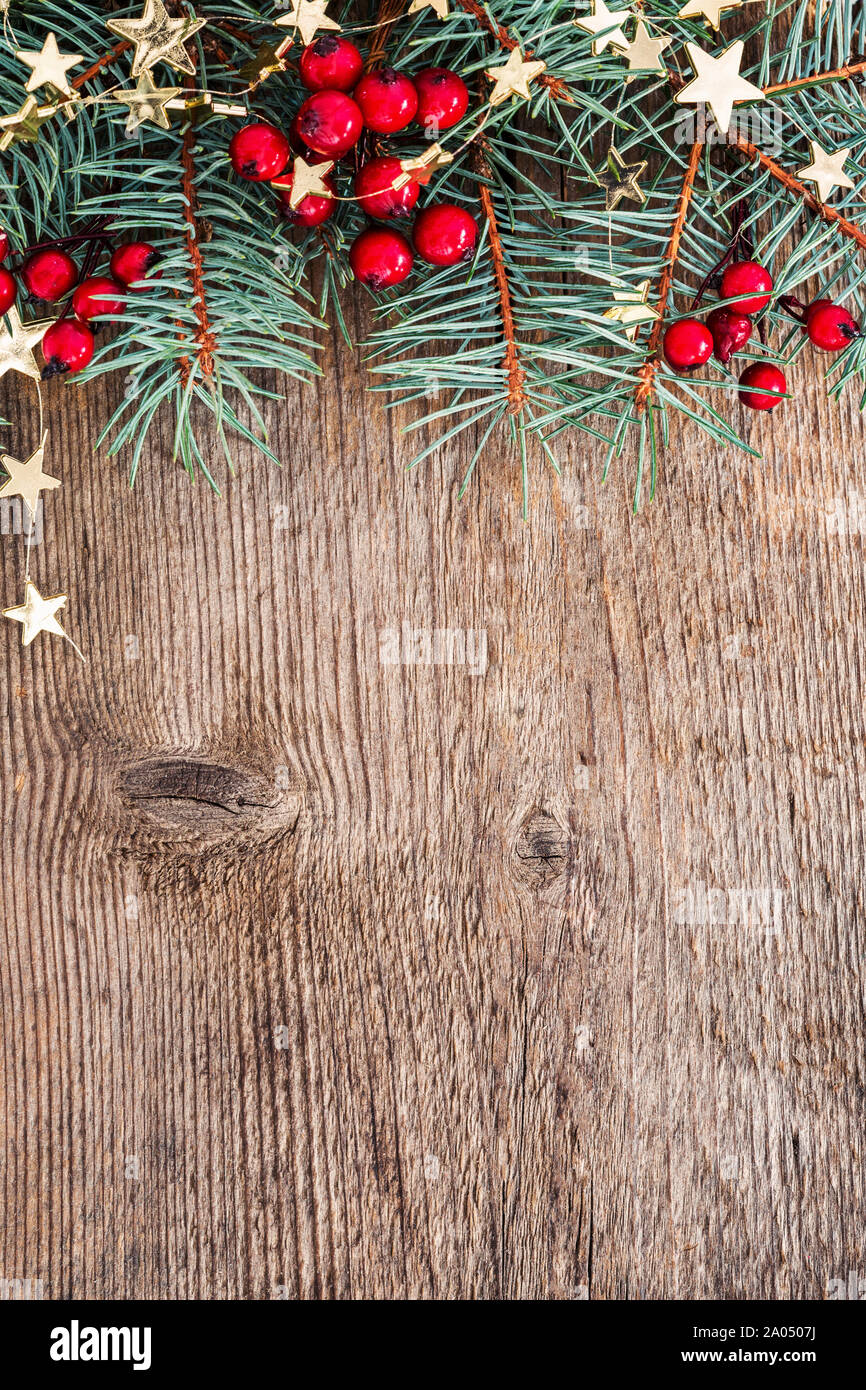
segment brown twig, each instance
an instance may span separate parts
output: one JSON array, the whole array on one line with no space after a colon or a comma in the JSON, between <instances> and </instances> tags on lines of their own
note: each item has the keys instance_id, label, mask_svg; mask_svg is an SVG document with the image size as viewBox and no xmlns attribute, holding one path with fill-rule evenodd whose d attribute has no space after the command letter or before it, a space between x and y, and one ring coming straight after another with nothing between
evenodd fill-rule
<instances>
[{"instance_id":1,"label":"brown twig","mask_svg":"<svg viewBox=\"0 0 866 1390\"><path fill-rule=\"evenodd\" d=\"M803 199L813 212L856 242L862 249L866 249L866 231L845 218L831 206L821 202L798 180L753 144L742 137L736 136L733 142L735 147L752 159L758 159L763 167L778 181L791 192Z\"/></svg>"},{"instance_id":2,"label":"brown twig","mask_svg":"<svg viewBox=\"0 0 866 1390\"><path fill-rule=\"evenodd\" d=\"M704 142L695 142L692 147L677 207L677 211L667 248L664 267L659 284L659 297L656 307L658 316L654 323L648 344L647 358L640 370L640 380L635 392L636 406L639 413L644 410L653 389L661 340L665 325L664 320L679 252L679 248L695 185L695 180Z\"/></svg>"},{"instance_id":3,"label":"brown twig","mask_svg":"<svg viewBox=\"0 0 866 1390\"><path fill-rule=\"evenodd\" d=\"M383 61L388 41L393 24L404 12L405 7L404 0L381 0L377 15L377 22L382 26L377 31L370 47L365 65L365 71L369 72Z\"/></svg>"},{"instance_id":4,"label":"brown twig","mask_svg":"<svg viewBox=\"0 0 866 1390\"><path fill-rule=\"evenodd\" d=\"M510 52L519 46L517 41L513 39L506 28L491 20L477 0L459 0L462 9L473 16L481 26L494 37L506 51ZM536 80L553 94L570 103L574 100L566 83L562 80L543 73ZM530 59L535 51L527 48L524 52L524 58Z\"/></svg>"},{"instance_id":5,"label":"brown twig","mask_svg":"<svg viewBox=\"0 0 866 1390\"><path fill-rule=\"evenodd\" d=\"M866 59L853 64L845 65L838 69L763 88L765 96L777 95L795 91L801 88L836 80L848 80L866 73Z\"/></svg>"},{"instance_id":6,"label":"brown twig","mask_svg":"<svg viewBox=\"0 0 866 1390\"><path fill-rule=\"evenodd\" d=\"M503 249L491 193L486 183L479 182L480 201L487 221L491 256L499 298L506 349L502 364L506 374L508 401L508 414L520 415L525 403L524 383L526 374L520 362L517 344L511 293ZM483 154L479 150L475 158L479 174L485 174L487 170Z\"/></svg>"},{"instance_id":7,"label":"brown twig","mask_svg":"<svg viewBox=\"0 0 866 1390\"><path fill-rule=\"evenodd\" d=\"M198 201L195 186L195 164L194 159L195 131L190 121L183 134L182 151L184 214L186 225L185 241L190 263L190 277L193 289L193 305L197 323L195 335L196 353L204 378L208 378L213 374L216 340L210 324L206 304L203 265L199 243ZM181 358L181 372L184 386L189 379L190 360L185 356ZM187 76L184 84L187 89L194 89L194 81Z\"/></svg>"},{"instance_id":8,"label":"brown twig","mask_svg":"<svg viewBox=\"0 0 866 1390\"><path fill-rule=\"evenodd\" d=\"M109 52L93 63L84 73L72 80L71 85L75 90L79 90L85 83L95 76L113 61L133 46L130 41L123 41L117 45Z\"/></svg>"}]
</instances>

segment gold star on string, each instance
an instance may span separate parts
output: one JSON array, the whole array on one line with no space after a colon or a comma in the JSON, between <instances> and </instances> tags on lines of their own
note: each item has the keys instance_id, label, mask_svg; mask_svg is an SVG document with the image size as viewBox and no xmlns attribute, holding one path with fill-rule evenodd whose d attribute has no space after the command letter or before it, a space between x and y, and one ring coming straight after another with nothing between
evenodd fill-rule
<instances>
[{"instance_id":1,"label":"gold star on string","mask_svg":"<svg viewBox=\"0 0 866 1390\"><path fill-rule=\"evenodd\" d=\"M34 321L23 325L17 310L13 305L8 311L6 316L11 327L11 332L5 326L0 331L0 379L10 370L14 370L39 381L41 374L32 350L40 341L51 324L51 320Z\"/></svg>"},{"instance_id":2,"label":"gold star on string","mask_svg":"<svg viewBox=\"0 0 866 1390\"><path fill-rule=\"evenodd\" d=\"M125 130L126 136L131 136L140 126L149 121L164 130L170 128L170 119L165 105L180 94L182 88L176 87L156 88L149 71L144 71L139 76L135 88L118 90L113 93L113 100L126 105L130 108Z\"/></svg>"},{"instance_id":3,"label":"gold star on string","mask_svg":"<svg viewBox=\"0 0 866 1390\"><path fill-rule=\"evenodd\" d=\"M290 15L274 20L275 26L297 28L304 45L309 44L318 30L323 29L340 32L340 24L328 17L325 12L327 7L328 0L292 0L292 11Z\"/></svg>"},{"instance_id":4,"label":"gold star on string","mask_svg":"<svg viewBox=\"0 0 866 1390\"><path fill-rule=\"evenodd\" d=\"M49 85L66 97L74 97L75 92L66 79L66 70L83 61L83 54L64 55L60 53L55 34L50 31L45 40L41 51L17 50L15 56L26 65L33 68L25 89L30 94L42 86Z\"/></svg>"},{"instance_id":5,"label":"gold star on string","mask_svg":"<svg viewBox=\"0 0 866 1390\"><path fill-rule=\"evenodd\" d=\"M662 35L655 39L651 37L643 20L638 20L634 38L624 51L624 55L628 58L628 71L644 71L662 73L666 71L665 66L660 57L661 53L668 47L673 40L670 36Z\"/></svg>"},{"instance_id":6,"label":"gold star on string","mask_svg":"<svg viewBox=\"0 0 866 1390\"><path fill-rule=\"evenodd\" d=\"M446 19L449 13L448 4L448 0L413 0L407 12L408 15L422 11L427 8L431 8L441 20Z\"/></svg>"},{"instance_id":7,"label":"gold star on string","mask_svg":"<svg viewBox=\"0 0 866 1390\"><path fill-rule=\"evenodd\" d=\"M816 188L820 202L826 203L834 187L853 189L856 184L844 173L843 167L851 152L850 147L830 152L825 151L817 141L809 140L811 163L797 171L797 176L813 183Z\"/></svg>"},{"instance_id":8,"label":"gold star on string","mask_svg":"<svg viewBox=\"0 0 866 1390\"><path fill-rule=\"evenodd\" d=\"M611 146L608 152L606 169L598 175L599 182L606 191L606 211L613 211L624 197L641 204L645 202L646 196L638 185L637 181L647 167L647 160L633 165L627 165L615 147Z\"/></svg>"},{"instance_id":9,"label":"gold star on string","mask_svg":"<svg viewBox=\"0 0 866 1390\"><path fill-rule=\"evenodd\" d=\"M131 73L134 78L163 61L187 74L195 74L195 65L182 45L205 25L206 20L190 18L173 19L169 17L162 0L146 0L140 19L115 19L106 21L106 27L112 32L134 44L135 50Z\"/></svg>"},{"instance_id":10,"label":"gold star on string","mask_svg":"<svg viewBox=\"0 0 866 1390\"><path fill-rule=\"evenodd\" d=\"M438 142L433 144L420 156L400 160L402 174L395 180L394 188L398 190L413 180L418 183L427 186L434 172L453 161L453 155L443 149Z\"/></svg>"},{"instance_id":11,"label":"gold star on string","mask_svg":"<svg viewBox=\"0 0 866 1390\"><path fill-rule=\"evenodd\" d=\"M22 605L3 609L3 615L12 620L23 624L22 645L27 647L40 632L50 632L70 640L55 615L67 602L67 595L60 594L44 599L30 579L25 580L25 599Z\"/></svg>"},{"instance_id":12,"label":"gold star on string","mask_svg":"<svg viewBox=\"0 0 866 1390\"><path fill-rule=\"evenodd\" d=\"M643 323L653 321L659 318L658 312L649 306L647 300L651 281L645 280L634 289L623 291L614 291L615 306L604 313L603 317L611 321L628 325L626 335L630 341L634 341L639 327Z\"/></svg>"},{"instance_id":13,"label":"gold star on string","mask_svg":"<svg viewBox=\"0 0 866 1390\"><path fill-rule=\"evenodd\" d=\"M292 210L296 210L308 195L333 199L333 191L326 186L324 179L334 166L334 161L328 161L315 165L308 164L302 157L298 156L293 160L291 185L289 195L289 205ZM271 181L274 188L286 187L286 183L278 178Z\"/></svg>"},{"instance_id":14,"label":"gold star on string","mask_svg":"<svg viewBox=\"0 0 866 1390\"><path fill-rule=\"evenodd\" d=\"M593 39L592 51L595 56L599 56L609 45L615 48L625 49L629 46L624 33L617 21L626 21L630 16L630 11L625 10L613 12L609 10L604 0L593 0L593 14L581 17L573 21L576 26L588 33L598 36Z\"/></svg>"},{"instance_id":15,"label":"gold star on string","mask_svg":"<svg viewBox=\"0 0 866 1390\"><path fill-rule=\"evenodd\" d=\"M689 0L678 13L678 17L704 17L716 30L720 30L720 16L722 10L741 8L744 0Z\"/></svg>"},{"instance_id":16,"label":"gold star on string","mask_svg":"<svg viewBox=\"0 0 866 1390\"><path fill-rule=\"evenodd\" d=\"M0 498L20 496L31 515L31 519L35 519L38 504L39 494L42 489L52 490L61 486L60 480L44 473L43 464L47 433L43 433L39 446L28 458L22 461L6 453L0 454L0 462L9 476L0 488Z\"/></svg>"},{"instance_id":17,"label":"gold star on string","mask_svg":"<svg viewBox=\"0 0 866 1390\"><path fill-rule=\"evenodd\" d=\"M34 96L28 96L22 106L16 112L0 117L0 151L5 151L14 143L37 140L40 126L57 113L57 106L39 106Z\"/></svg>"},{"instance_id":18,"label":"gold star on string","mask_svg":"<svg viewBox=\"0 0 866 1390\"><path fill-rule=\"evenodd\" d=\"M735 41L718 57L712 57L691 41L685 46L696 77L675 95L677 103L707 104L722 134L728 134L734 103L745 101L761 101L765 99L763 91L739 75L739 68L744 46L743 41Z\"/></svg>"},{"instance_id":19,"label":"gold star on string","mask_svg":"<svg viewBox=\"0 0 866 1390\"><path fill-rule=\"evenodd\" d=\"M485 70L485 75L493 81L495 85L489 97L489 106L499 105L510 96L518 96L524 99L530 99L529 82L545 70L546 64L541 61L524 61L520 49L516 48L511 51L507 63L501 67Z\"/></svg>"},{"instance_id":20,"label":"gold star on string","mask_svg":"<svg viewBox=\"0 0 866 1390\"><path fill-rule=\"evenodd\" d=\"M255 56L247 60L239 69L239 74L251 88L255 88L269 76L279 71L285 70L284 56L292 45L292 38L287 38L275 47L265 43L261 44Z\"/></svg>"}]
</instances>

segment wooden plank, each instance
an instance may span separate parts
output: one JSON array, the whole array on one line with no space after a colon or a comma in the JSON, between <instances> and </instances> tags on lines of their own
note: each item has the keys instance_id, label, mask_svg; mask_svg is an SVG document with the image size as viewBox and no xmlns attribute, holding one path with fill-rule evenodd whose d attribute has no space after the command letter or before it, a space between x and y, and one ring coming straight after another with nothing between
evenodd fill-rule
<instances>
[{"instance_id":1,"label":"wooden plank","mask_svg":"<svg viewBox=\"0 0 866 1390\"><path fill-rule=\"evenodd\" d=\"M105 396L51 385L47 401L64 490L50 497L34 577L70 589L69 626L88 658L44 637L25 653L4 630L1 1006L4 1014L1 1276L43 1279L46 1297L824 1298L829 1280L863 1267L863 713L862 422L851 406L829 410L802 360L794 402L750 427L766 461L714 451L692 434L676 434L656 503L631 518L629 477L601 485L593 447L573 441L561 486L537 464L531 522L520 521L518 472L504 442L491 447L467 499L455 498L468 455L451 447L410 475L401 416L364 396L361 369L333 342L326 380L269 411L281 472L245 452L222 500L169 464L168 423L130 495L121 466L90 454ZM3 595L20 588L21 540L3 537ZM16 441L37 428L27 394L8 402Z\"/></svg>"}]
</instances>

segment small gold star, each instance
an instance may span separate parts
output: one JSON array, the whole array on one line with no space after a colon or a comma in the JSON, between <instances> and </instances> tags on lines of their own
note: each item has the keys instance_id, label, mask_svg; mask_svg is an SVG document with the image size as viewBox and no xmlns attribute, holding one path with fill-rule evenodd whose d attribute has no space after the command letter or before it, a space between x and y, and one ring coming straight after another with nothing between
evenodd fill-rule
<instances>
[{"instance_id":1,"label":"small gold star","mask_svg":"<svg viewBox=\"0 0 866 1390\"><path fill-rule=\"evenodd\" d=\"M593 39L592 51L595 56L599 56L609 45L622 50L629 46L622 28L618 26L618 21L627 21L631 12L626 10L613 12L609 10L604 0L593 0L593 14L584 16L573 21L576 27L594 35L602 35Z\"/></svg>"},{"instance_id":2,"label":"small gold star","mask_svg":"<svg viewBox=\"0 0 866 1390\"><path fill-rule=\"evenodd\" d=\"M161 0L145 0L144 9L139 19L117 19L106 21L106 27L112 32L134 44L135 48L131 74L135 78L162 61L187 74L194 74L197 69L182 45L204 26L207 20L187 17L178 19L170 18Z\"/></svg>"},{"instance_id":3,"label":"small gold star","mask_svg":"<svg viewBox=\"0 0 866 1390\"><path fill-rule=\"evenodd\" d=\"M426 187L435 171L453 161L453 155L443 149L438 142L430 145L426 151L419 156L400 160L402 174L395 180L394 187L399 190L412 180Z\"/></svg>"},{"instance_id":4,"label":"small gold star","mask_svg":"<svg viewBox=\"0 0 866 1390\"><path fill-rule=\"evenodd\" d=\"M304 46L309 44L318 30L323 29L340 32L340 24L328 17L325 12L327 7L328 0L292 0L292 13L273 21L277 27L298 28Z\"/></svg>"},{"instance_id":5,"label":"small gold star","mask_svg":"<svg viewBox=\"0 0 866 1390\"><path fill-rule=\"evenodd\" d=\"M834 187L853 189L856 185L844 172L843 167L852 152L850 147L830 152L825 151L817 141L810 140L811 163L796 171L798 177L813 183L816 188L820 202L826 203Z\"/></svg>"},{"instance_id":6,"label":"small gold star","mask_svg":"<svg viewBox=\"0 0 866 1390\"><path fill-rule=\"evenodd\" d=\"M59 52L56 36L53 32L49 32L40 51L17 50L15 56L26 65L33 68L25 89L30 94L43 85L50 85L65 97L74 97L75 92L66 79L66 70L83 61L83 54L64 55Z\"/></svg>"},{"instance_id":7,"label":"small gold star","mask_svg":"<svg viewBox=\"0 0 866 1390\"><path fill-rule=\"evenodd\" d=\"M170 119L165 105L181 93L180 87L157 88L153 82L150 72L145 70L139 76L135 88L118 90L112 94L114 100L129 107L129 114L125 128L126 135L130 136L142 125L148 121L162 129L170 129Z\"/></svg>"},{"instance_id":8,"label":"small gold star","mask_svg":"<svg viewBox=\"0 0 866 1390\"><path fill-rule=\"evenodd\" d=\"M688 57L697 76L677 93L675 99L679 103L708 104L722 135L728 133L734 104L738 102L765 99L763 91L739 75L739 67L744 47L743 41L735 41L718 57L711 56L694 43L686 43Z\"/></svg>"},{"instance_id":9,"label":"small gold star","mask_svg":"<svg viewBox=\"0 0 866 1390\"><path fill-rule=\"evenodd\" d=\"M520 49L516 48L511 51L506 65L485 71L485 75L493 81L495 85L488 99L491 106L499 105L510 96L518 96L527 100L531 97L528 83L545 70L546 64L541 61L524 61Z\"/></svg>"},{"instance_id":10,"label":"small gold star","mask_svg":"<svg viewBox=\"0 0 866 1390\"><path fill-rule=\"evenodd\" d=\"M604 313L603 317L611 321L632 326L627 328L626 336L630 341L634 341L639 327L642 323L653 321L659 318L658 312L649 306L647 300L651 281L645 280L634 289L623 291L614 291L615 306Z\"/></svg>"},{"instance_id":11,"label":"small gold star","mask_svg":"<svg viewBox=\"0 0 866 1390\"><path fill-rule=\"evenodd\" d=\"M269 76L285 69L284 56L292 45L292 40L288 37L275 46L264 43L260 45L256 54L245 62L239 69L239 75L254 89Z\"/></svg>"},{"instance_id":12,"label":"small gold star","mask_svg":"<svg viewBox=\"0 0 866 1390\"><path fill-rule=\"evenodd\" d=\"M61 486L60 480L44 473L42 468L47 434L43 433L39 446L27 459L22 461L6 453L0 454L0 462L9 476L0 487L0 498L20 496L31 515L31 519L35 519L38 504L39 494L42 489L52 490Z\"/></svg>"},{"instance_id":13,"label":"small gold star","mask_svg":"<svg viewBox=\"0 0 866 1390\"><path fill-rule=\"evenodd\" d=\"M716 31L720 30L720 16L722 10L741 8L744 0L689 0L678 13L678 17L704 17Z\"/></svg>"},{"instance_id":14,"label":"small gold star","mask_svg":"<svg viewBox=\"0 0 866 1390\"><path fill-rule=\"evenodd\" d=\"M25 599L22 605L3 609L3 615L12 620L23 624L22 645L27 647L40 632L50 632L68 639L67 635L55 615L67 602L67 595L60 594L44 599L30 579L25 580Z\"/></svg>"},{"instance_id":15,"label":"small gold star","mask_svg":"<svg viewBox=\"0 0 866 1390\"><path fill-rule=\"evenodd\" d=\"M291 185L289 195L289 205L292 210L296 210L307 196L316 196L331 199L334 195L324 182L326 176L334 166L334 161L325 161L321 164L311 165L298 155L293 161ZM272 187L278 188L287 186L278 178L272 181Z\"/></svg>"},{"instance_id":16,"label":"small gold star","mask_svg":"<svg viewBox=\"0 0 866 1390\"><path fill-rule=\"evenodd\" d=\"M446 19L449 13L448 4L448 0L413 0L407 12L408 15L422 11L427 8L431 8L441 20Z\"/></svg>"},{"instance_id":17,"label":"small gold star","mask_svg":"<svg viewBox=\"0 0 866 1390\"><path fill-rule=\"evenodd\" d=\"M39 381L41 374L32 350L40 341L51 324L51 320L33 321L23 325L16 308L12 306L8 311L6 316L11 327L11 333L6 327L0 328L0 378L10 370L14 370Z\"/></svg>"},{"instance_id":18,"label":"small gold star","mask_svg":"<svg viewBox=\"0 0 866 1390\"><path fill-rule=\"evenodd\" d=\"M634 38L624 51L624 55L628 58L628 71L644 71L662 73L666 71L660 55L673 41L671 36L661 35L655 39L651 37L643 20L638 20Z\"/></svg>"},{"instance_id":19,"label":"small gold star","mask_svg":"<svg viewBox=\"0 0 866 1390\"><path fill-rule=\"evenodd\" d=\"M54 106L39 106L34 96L28 96L17 112L0 117L0 151L5 151L14 143L37 140L41 125L55 115L58 108Z\"/></svg>"},{"instance_id":20,"label":"small gold star","mask_svg":"<svg viewBox=\"0 0 866 1390\"><path fill-rule=\"evenodd\" d=\"M637 181L647 167L647 160L633 165L627 165L615 147L611 146L608 152L606 169L598 175L599 184L606 189L606 211L613 211L624 197L641 204L645 202L646 196L638 185Z\"/></svg>"}]
</instances>

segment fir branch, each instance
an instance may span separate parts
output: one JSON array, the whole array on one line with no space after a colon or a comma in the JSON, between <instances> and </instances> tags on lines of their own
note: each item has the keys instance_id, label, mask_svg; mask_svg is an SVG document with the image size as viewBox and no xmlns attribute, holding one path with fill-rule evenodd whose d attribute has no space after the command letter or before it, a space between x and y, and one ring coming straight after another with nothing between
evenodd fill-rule
<instances>
[{"instance_id":1,"label":"fir branch","mask_svg":"<svg viewBox=\"0 0 866 1390\"><path fill-rule=\"evenodd\" d=\"M196 344L196 355L204 378L209 380L213 376L216 341L209 319L206 300L203 265L199 242L198 200L195 184L195 169L194 150L196 139L194 124L188 121L182 137L181 161L183 170L182 187L184 198L185 243L190 262L189 273L193 291L193 304L197 325L194 337ZM190 365L188 357L183 357L180 362L184 387L189 379ZM194 79L186 77L184 87L188 90L195 87Z\"/></svg>"},{"instance_id":2,"label":"fir branch","mask_svg":"<svg viewBox=\"0 0 866 1390\"><path fill-rule=\"evenodd\" d=\"M526 374L521 364L517 346L512 297L503 249L493 202L488 183L479 180L480 201L487 221L490 252L498 294L506 350L502 365L506 375L508 403L508 413L516 416L522 413L526 400L524 386ZM489 170L485 165L483 154L478 150L477 161L480 174L489 176Z\"/></svg>"},{"instance_id":3,"label":"fir branch","mask_svg":"<svg viewBox=\"0 0 866 1390\"><path fill-rule=\"evenodd\" d=\"M823 220L833 226L845 236L855 241L862 249L866 249L866 231L846 219L833 206L821 202L794 176L784 169L774 160L742 136L736 135L734 141L735 147L752 159L757 159L770 174L775 179L791 193L803 199L807 206Z\"/></svg>"},{"instance_id":4,"label":"fir branch","mask_svg":"<svg viewBox=\"0 0 866 1390\"><path fill-rule=\"evenodd\" d=\"M492 19L476 0L459 0L462 9L477 20L480 26L493 36L504 50L510 53L519 47L518 41L513 38L507 29ZM569 103L573 103L574 98L563 80L555 77L548 73L542 73L535 80L554 96ZM532 58L536 50L528 48L522 53L525 59Z\"/></svg>"}]
</instances>

